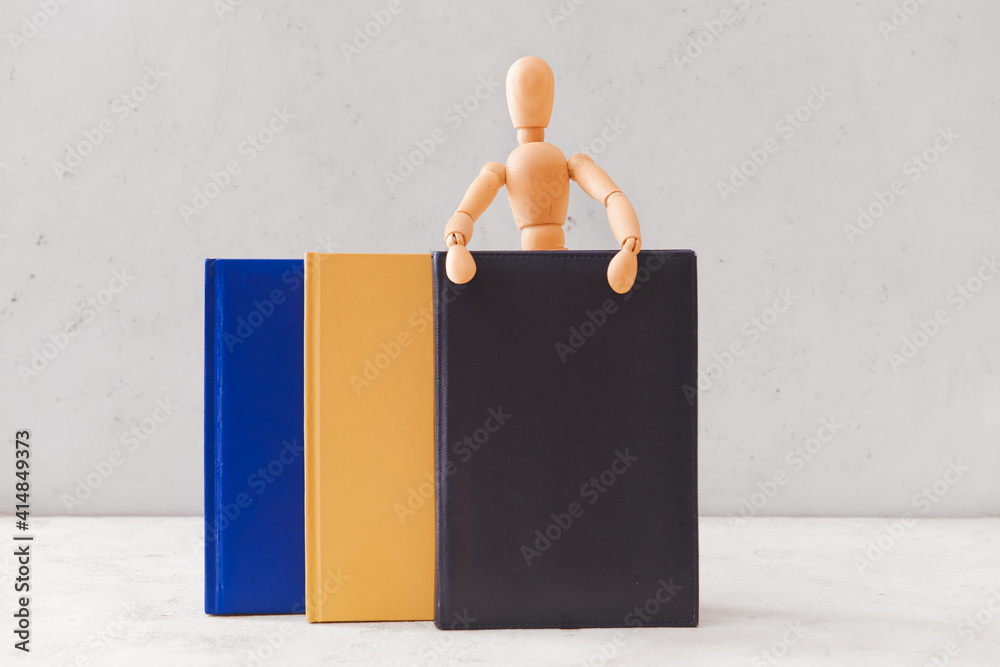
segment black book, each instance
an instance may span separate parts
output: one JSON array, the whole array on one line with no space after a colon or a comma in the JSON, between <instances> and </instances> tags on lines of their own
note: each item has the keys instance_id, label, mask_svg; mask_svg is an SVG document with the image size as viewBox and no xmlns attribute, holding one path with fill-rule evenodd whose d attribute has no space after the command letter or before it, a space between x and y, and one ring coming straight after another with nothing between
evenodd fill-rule
<instances>
[{"instance_id":1,"label":"black book","mask_svg":"<svg viewBox=\"0 0 1000 667\"><path fill-rule=\"evenodd\" d=\"M435 623L441 629L697 626L698 618L697 457L697 326L696 257L692 251L641 251L636 283L627 294L617 295L607 284L606 271L614 252L472 252L478 271L467 285L453 285L445 274L445 252L434 253L436 356L437 557Z\"/></svg>"}]
</instances>

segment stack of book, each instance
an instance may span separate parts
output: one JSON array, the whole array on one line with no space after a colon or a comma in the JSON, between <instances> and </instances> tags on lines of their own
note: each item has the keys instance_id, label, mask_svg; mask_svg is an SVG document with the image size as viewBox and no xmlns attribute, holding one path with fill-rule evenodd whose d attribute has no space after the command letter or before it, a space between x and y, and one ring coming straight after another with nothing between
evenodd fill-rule
<instances>
[{"instance_id":1,"label":"stack of book","mask_svg":"<svg viewBox=\"0 0 1000 667\"><path fill-rule=\"evenodd\" d=\"M303 613L313 622L434 620L440 629L697 626L698 612L697 469L697 312L695 255L689 251L641 251L636 285L624 295L609 288L604 272L613 252L474 252L478 272L467 285L455 285L445 276L445 253L415 255L307 253L305 260L209 259L206 264L205 411L206 612L219 615Z\"/></svg>"}]
</instances>

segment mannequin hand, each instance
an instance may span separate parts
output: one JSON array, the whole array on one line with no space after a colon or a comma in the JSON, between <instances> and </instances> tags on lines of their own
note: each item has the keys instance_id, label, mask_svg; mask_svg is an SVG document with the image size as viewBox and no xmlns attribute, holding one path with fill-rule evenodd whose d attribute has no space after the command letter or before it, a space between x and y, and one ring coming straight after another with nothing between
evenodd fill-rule
<instances>
[{"instance_id":1,"label":"mannequin hand","mask_svg":"<svg viewBox=\"0 0 1000 667\"><path fill-rule=\"evenodd\" d=\"M446 258L446 274L451 281L456 284L463 284L467 283L472 279L476 272L476 264L471 254L464 244L466 239L462 238L457 240L449 247ZM453 239L449 239L450 244Z\"/></svg>"},{"instance_id":2,"label":"mannequin hand","mask_svg":"<svg viewBox=\"0 0 1000 667\"><path fill-rule=\"evenodd\" d=\"M637 257L641 244L635 237L629 237L622 245L621 250L614 256L609 264L607 274L609 284L614 291L620 294L627 293L634 283L637 271Z\"/></svg>"}]
</instances>

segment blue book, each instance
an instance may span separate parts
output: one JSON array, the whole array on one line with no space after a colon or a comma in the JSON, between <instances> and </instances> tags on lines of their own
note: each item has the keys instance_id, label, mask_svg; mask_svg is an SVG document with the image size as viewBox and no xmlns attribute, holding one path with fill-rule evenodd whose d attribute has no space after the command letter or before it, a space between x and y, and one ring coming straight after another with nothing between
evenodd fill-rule
<instances>
[{"instance_id":1,"label":"blue book","mask_svg":"<svg viewBox=\"0 0 1000 667\"><path fill-rule=\"evenodd\" d=\"M304 273L302 260L210 259L206 261L205 322L205 551L206 612L210 614L262 614L305 613L303 378Z\"/></svg>"}]
</instances>

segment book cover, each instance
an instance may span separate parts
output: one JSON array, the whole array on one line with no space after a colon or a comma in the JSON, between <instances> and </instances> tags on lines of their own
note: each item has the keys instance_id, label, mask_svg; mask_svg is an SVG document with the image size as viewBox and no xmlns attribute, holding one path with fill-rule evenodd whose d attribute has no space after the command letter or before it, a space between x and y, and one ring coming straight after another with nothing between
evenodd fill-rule
<instances>
[{"instance_id":1,"label":"book cover","mask_svg":"<svg viewBox=\"0 0 1000 667\"><path fill-rule=\"evenodd\" d=\"M478 268L474 278L455 294L445 272L446 252L434 253L436 350L437 470L437 581L435 622L440 629L696 626L698 617L697 434L697 326L696 259L692 251L641 251L634 288L620 295L609 288L605 271L614 252L472 252Z\"/></svg>"},{"instance_id":2,"label":"book cover","mask_svg":"<svg viewBox=\"0 0 1000 667\"><path fill-rule=\"evenodd\" d=\"M434 365L432 276L430 255L308 253L306 257L305 378L307 617L309 621L383 621L428 620L433 618L434 536Z\"/></svg>"},{"instance_id":3,"label":"book cover","mask_svg":"<svg viewBox=\"0 0 1000 667\"><path fill-rule=\"evenodd\" d=\"M304 612L304 541L303 334L304 278L302 260L210 259L206 261L205 304L205 410L204 415L205 469L205 607L208 614L275 614Z\"/></svg>"}]
</instances>

